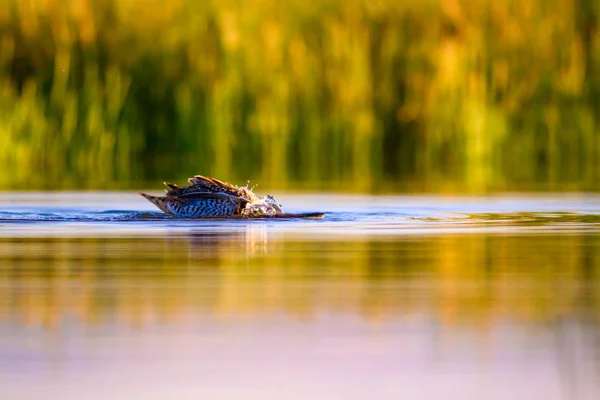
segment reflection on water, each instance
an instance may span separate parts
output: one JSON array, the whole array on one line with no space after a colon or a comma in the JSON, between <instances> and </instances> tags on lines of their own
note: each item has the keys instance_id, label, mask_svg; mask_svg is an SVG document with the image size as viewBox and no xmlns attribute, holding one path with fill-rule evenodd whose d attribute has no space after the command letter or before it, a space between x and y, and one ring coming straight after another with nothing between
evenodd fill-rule
<instances>
[{"instance_id":1,"label":"reflection on water","mask_svg":"<svg viewBox=\"0 0 600 400\"><path fill-rule=\"evenodd\" d=\"M134 194L33 194L0 195L0 385L3 399L168 399L340 399L450 399L600 399L600 261L599 200L592 196L551 197L441 198L405 196L289 196L284 203L291 212L326 211L324 221L202 221L147 218L130 219L149 207Z\"/></svg>"},{"instance_id":2,"label":"reflection on water","mask_svg":"<svg viewBox=\"0 0 600 400\"><path fill-rule=\"evenodd\" d=\"M177 393L185 398L281 398L362 398L366 395L392 399L400 395L442 399L450 388L463 398L592 399L600 394L600 264L600 234L527 235L436 235L390 238L367 237L324 241L272 237L267 227L255 226L233 232L199 233L160 238L0 238L0 380L12 398L109 398L127 398L131 392L154 399Z\"/></svg>"}]
</instances>

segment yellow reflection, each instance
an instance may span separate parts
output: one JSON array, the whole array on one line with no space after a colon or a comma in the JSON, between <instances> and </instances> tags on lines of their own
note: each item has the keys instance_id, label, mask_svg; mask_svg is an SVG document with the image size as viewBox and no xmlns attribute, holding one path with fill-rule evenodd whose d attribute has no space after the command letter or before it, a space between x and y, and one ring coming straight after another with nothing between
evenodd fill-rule
<instances>
[{"instance_id":1,"label":"yellow reflection","mask_svg":"<svg viewBox=\"0 0 600 400\"><path fill-rule=\"evenodd\" d=\"M182 238L132 240L124 239L1 239L0 244L0 319L17 318L25 325L57 328L66 317L91 325L108 321L136 325L178 322L193 314L209 314L216 318L233 319L273 313L310 321L323 313L355 314L376 324L384 324L391 319L427 315L449 328L466 325L485 334L496 323L507 320L533 325L546 324L568 315L587 314L600 308L598 297L600 258L594 249L599 245L597 237L581 235L543 236L499 236L467 235L386 241L366 240L318 243L293 240L273 240L261 229L250 228L244 231L192 235Z\"/></svg>"}]
</instances>

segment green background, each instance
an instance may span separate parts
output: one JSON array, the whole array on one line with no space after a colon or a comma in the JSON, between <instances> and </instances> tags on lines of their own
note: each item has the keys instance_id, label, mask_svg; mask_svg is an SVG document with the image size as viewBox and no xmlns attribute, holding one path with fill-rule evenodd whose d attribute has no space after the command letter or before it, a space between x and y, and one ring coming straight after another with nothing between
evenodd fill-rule
<instances>
[{"instance_id":1,"label":"green background","mask_svg":"<svg viewBox=\"0 0 600 400\"><path fill-rule=\"evenodd\" d=\"M600 186L598 122L600 115L600 2L584 0L461 0L439 1L415 0L300 0L208 1L186 0L0 0L0 189L129 189L152 185L165 179L177 181L198 173L242 184L248 180L272 188L385 192L416 191L597 190Z\"/></svg>"}]
</instances>

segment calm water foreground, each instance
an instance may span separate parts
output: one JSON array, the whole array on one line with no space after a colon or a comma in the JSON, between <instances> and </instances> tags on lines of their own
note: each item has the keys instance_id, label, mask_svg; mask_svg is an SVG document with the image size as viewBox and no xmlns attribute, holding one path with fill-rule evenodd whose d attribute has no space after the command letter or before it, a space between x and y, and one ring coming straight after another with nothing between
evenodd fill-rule
<instances>
[{"instance_id":1,"label":"calm water foreground","mask_svg":"<svg viewBox=\"0 0 600 400\"><path fill-rule=\"evenodd\" d=\"M26 193L0 195L0 385L3 399L242 399L600 399L600 197L593 195L517 195L489 197L345 196L303 195L276 196L288 211L326 211L323 221L201 221L169 219L152 212L152 205L134 193Z\"/></svg>"}]
</instances>

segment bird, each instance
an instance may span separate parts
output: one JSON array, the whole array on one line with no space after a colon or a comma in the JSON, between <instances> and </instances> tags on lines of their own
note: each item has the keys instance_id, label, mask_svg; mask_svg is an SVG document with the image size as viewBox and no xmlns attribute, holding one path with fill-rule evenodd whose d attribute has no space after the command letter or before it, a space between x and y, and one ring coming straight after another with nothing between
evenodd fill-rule
<instances>
[{"instance_id":1,"label":"bird","mask_svg":"<svg viewBox=\"0 0 600 400\"><path fill-rule=\"evenodd\" d=\"M247 185L239 187L217 179L200 175L196 175L188 180L189 186L180 186L167 182L163 182L167 188L164 196L155 196L140 192L140 194L165 213L173 216L186 218L243 217L269 217L290 218L294 217L316 219L321 219L324 214L320 213L298 214L285 214L281 206L272 196L258 197Z\"/></svg>"}]
</instances>

